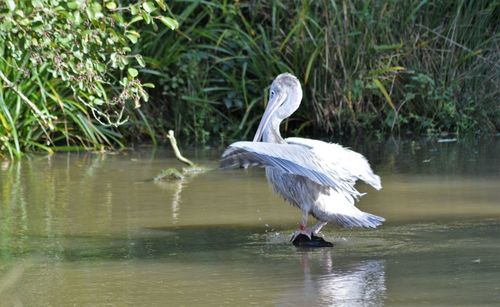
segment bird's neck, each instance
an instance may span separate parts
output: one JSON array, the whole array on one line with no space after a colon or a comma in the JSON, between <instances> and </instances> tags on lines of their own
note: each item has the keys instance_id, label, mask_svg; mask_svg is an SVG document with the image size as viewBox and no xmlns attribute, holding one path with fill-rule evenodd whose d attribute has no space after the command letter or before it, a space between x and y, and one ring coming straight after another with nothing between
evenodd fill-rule
<instances>
[{"instance_id":1,"label":"bird's neck","mask_svg":"<svg viewBox=\"0 0 500 307\"><path fill-rule=\"evenodd\" d=\"M282 121L282 120L276 117L272 118L269 124L269 128L264 131L263 136L263 140L264 142L275 143L286 143L282 136L281 136L279 128Z\"/></svg>"}]
</instances>

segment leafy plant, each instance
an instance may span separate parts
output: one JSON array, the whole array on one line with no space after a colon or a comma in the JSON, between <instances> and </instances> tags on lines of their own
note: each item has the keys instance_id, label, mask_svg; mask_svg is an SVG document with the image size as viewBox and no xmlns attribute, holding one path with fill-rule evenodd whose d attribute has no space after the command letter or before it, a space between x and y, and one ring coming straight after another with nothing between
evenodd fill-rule
<instances>
[{"instance_id":1,"label":"leafy plant","mask_svg":"<svg viewBox=\"0 0 500 307\"><path fill-rule=\"evenodd\" d=\"M177 21L162 14L169 9L163 0L145 1L123 5L114 1L63 1L43 0L23 1L9 0L0 2L0 152L8 152L11 157L21 155L23 151L39 148L49 151L82 148L98 148L104 145L120 144L122 138L113 128L127 122L127 110L140 107L140 102L149 100L146 88L154 84L143 83L138 79L139 69L146 66L142 56L131 48L140 38L138 26L150 25L153 29L158 29L157 23L165 24L170 30L178 27Z\"/></svg>"}]
</instances>

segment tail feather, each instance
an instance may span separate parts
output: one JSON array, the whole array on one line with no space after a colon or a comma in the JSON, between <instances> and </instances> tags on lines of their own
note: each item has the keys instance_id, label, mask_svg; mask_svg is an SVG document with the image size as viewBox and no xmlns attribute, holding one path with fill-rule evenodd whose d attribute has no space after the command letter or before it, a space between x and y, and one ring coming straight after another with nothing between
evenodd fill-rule
<instances>
[{"instance_id":1,"label":"tail feather","mask_svg":"<svg viewBox=\"0 0 500 307\"><path fill-rule=\"evenodd\" d=\"M362 214L352 215L344 215L340 214L332 216L332 221L344 227L348 227L350 228L354 227L369 228L375 228L381 225L385 220L384 218L379 216L359 211Z\"/></svg>"},{"instance_id":2,"label":"tail feather","mask_svg":"<svg viewBox=\"0 0 500 307\"><path fill-rule=\"evenodd\" d=\"M345 227L375 228L381 225L385 220L384 218L379 216L368 213L362 211L354 205L355 199L347 197L346 193L339 193L332 189L331 189L329 194L321 194L311 207L312 209L311 214L320 221L335 223Z\"/></svg>"},{"instance_id":3,"label":"tail feather","mask_svg":"<svg viewBox=\"0 0 500 307\"><path fill-rule=\"evenodd\" d=\"M379 190L382 188L380 176L376 175L370 170L370 171L368 174L368 176L364 175L360 176L361 179L365 182L370 185L377 190Z\"/></svg>"}]
</instances>

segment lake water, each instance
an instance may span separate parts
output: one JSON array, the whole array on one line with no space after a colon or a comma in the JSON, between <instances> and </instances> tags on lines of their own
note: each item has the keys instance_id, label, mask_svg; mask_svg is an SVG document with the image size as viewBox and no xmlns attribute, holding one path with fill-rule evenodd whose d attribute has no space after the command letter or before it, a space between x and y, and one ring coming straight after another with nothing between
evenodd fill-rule
<instances>
[{"instance_id":1,"label":"lake water","mask_svg":"<svg viewBox=\"0 0 500 307\"><path fill-rule=\"evenodd\" d=\"M139 149L118 154L58 154L51 156L32 156L17 162L0 161L0 306L167 306L219 305L298 306L331 305L335 306L428 305L492 305L500 303L500 140L496 138L472 143L439 143L434 141L369 143L364 145L351 144L353 148L366 155L382 179L383 188L380 192L359 184L359 189L367 192L358 205L362 210L386 217L387 222L376 230L343 229L329 224L322 233L335 247L308 250L295 248L288 241L300 218L300 212L277 197L268 186L262 169L221 171L216 168L221 149L191 151L186 154L198 163L215 169L174 182L154 182L149 180L166 167L181 167L168 150Z\"/></svg>"}]
</instances>

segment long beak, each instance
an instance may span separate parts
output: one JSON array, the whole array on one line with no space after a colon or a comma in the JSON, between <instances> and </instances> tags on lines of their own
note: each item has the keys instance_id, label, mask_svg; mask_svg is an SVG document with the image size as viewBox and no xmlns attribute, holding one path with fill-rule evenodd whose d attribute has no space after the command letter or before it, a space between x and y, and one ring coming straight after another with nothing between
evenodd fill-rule
<instances>
[{"instance_id":1,"label":"long beak","mask_svg":"<svg viewBox=\"0 0 500 307\"><path fill-rule=\"evenodd\" d=\"M266 130L272 116L279 107L282 104L286 97L286 95L275 95L274 97L269 100L268 104L260 122L258 128L254 137L253 142L258 142L262 139L264 131Z\"/></svg>"}]
</instances>

